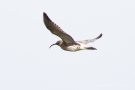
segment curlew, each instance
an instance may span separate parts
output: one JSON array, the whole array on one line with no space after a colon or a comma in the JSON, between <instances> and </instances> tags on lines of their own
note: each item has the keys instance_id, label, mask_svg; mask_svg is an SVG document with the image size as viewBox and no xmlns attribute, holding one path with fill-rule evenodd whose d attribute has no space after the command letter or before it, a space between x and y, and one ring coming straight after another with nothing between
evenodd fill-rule
<instances>
[{"instance_id":1,"label":"curlew","mask_svg":"<svg viewBox=\"0 0 135 90\"><path fill-rule=\"evenodd\" d=\"M54 45L58 45L59 46L64 50L69 51L73 51L71 52L82 50L98 50L96 48L89 46L85 45L89 43L89 42L93 42L102 37L102 33L97 37L93 39L89 39L85 40L75 41L70 35L65 32L57 25L49 18L47 14L43 12L43 21L47 29L51 31L51 33L56 35L62 39L62 40L57 41L55 44L53 44L48 48L50 48Z\"/></svg>"}]
</instances>

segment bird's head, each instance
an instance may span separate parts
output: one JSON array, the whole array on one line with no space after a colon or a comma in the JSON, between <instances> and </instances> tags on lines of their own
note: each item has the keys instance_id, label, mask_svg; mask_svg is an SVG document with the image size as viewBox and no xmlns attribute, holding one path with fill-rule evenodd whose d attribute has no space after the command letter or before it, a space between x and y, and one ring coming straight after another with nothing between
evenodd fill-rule
<instances>
[{"instance_id":1,"label":"bird's head","mask_svg":"<svg viewBox=\"0 0 135 90\"><path fill-rule=\"evenodd\" d=\"M60 40L50 46L49 48L50 48L54 45L56 45L60 46L63 42L64 41Z\"/></svg>"}]
</instances>

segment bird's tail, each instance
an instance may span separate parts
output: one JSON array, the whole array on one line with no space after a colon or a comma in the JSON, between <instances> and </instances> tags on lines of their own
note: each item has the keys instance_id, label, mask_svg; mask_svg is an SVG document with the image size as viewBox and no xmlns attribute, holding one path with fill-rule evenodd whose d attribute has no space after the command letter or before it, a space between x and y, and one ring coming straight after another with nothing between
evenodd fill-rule
<instances>
[{"instance_id":1,"label":"bird's tail","mask_svg":"<svg viewBox=\"0 0 135 90\"><path fill-rule=\"evenodd\" d=\"M90 50L98 50L96 48L92 47L85 47L85 49Z\"/></svg>"}]
</instances>

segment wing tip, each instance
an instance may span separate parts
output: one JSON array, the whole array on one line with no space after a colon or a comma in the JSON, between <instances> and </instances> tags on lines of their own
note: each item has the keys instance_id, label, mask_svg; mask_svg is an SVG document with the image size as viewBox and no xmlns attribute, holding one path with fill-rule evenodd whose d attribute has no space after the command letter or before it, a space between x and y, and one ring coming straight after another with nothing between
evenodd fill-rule
<instances>
[{"instance_id":1,"label":"wing tip","mask_svg":"<svg viewBox=\"0 0 135 90\"><path fill-rule=\"evenodd\" d=\"M43 13L43 17L48 17L48 16L44 11Z\"/></svg>"},{"instance_id":2,"label":"wing tip","mask_svg":"<svg viewBox=\"0 0 135 90\"><path fill-rule=\"evenodd\" d=\"M47 15L44 11L43 14L45 17Z\"/></svg>"},{"instance_id":3,"label":"wing tip","mask_svg":"<svg viewBox=\"0 0 135 90\"><path fill-rule=\"evenodd\" d=\"M103 34L102 33L95 39L97 39L101 38Z\"/></svg>"},{"instance_id":4,"label":"wing tip","mask_svg":"<svg viewBox=\"0 0 135 90\"><path fill-rule=\"evenodd\" d=\"M49 20L50 20L50 19L47 14L48 13L43 12L43 18Z\"/></svg>"}]
</instances>

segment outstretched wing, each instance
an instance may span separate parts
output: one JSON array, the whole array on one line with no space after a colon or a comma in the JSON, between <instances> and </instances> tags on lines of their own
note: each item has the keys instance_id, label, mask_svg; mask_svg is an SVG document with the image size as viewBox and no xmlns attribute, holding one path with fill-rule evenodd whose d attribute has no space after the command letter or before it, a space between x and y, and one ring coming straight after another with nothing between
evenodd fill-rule
<instances>
[{"instance_id":1,"label":"outstretched wing","mask_svg":"<svg viewBox=\"0 0 135 90\"><path fill-rule=\"evenodd\" d=\"M52 34L54 34L61 38L65 43L75 43L74 39L69 35L65 32L57 25L50 19L46 13L43 13L43 19L44 23L48 30L50 30Z\"/></svg>"},{"instance_id":2,"label":"outstretched wing","mask_svg":"<svg viewBox=\"0 0 135 90\"><path fill-rule=\"evenodd\" d=\"M90 42L93 42L102 37L102 32L99 36L93 39L82 40L78 41L77 42L81 43L86 44Z\"/></svg>"}]
</instances>

